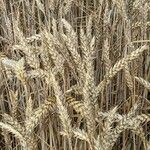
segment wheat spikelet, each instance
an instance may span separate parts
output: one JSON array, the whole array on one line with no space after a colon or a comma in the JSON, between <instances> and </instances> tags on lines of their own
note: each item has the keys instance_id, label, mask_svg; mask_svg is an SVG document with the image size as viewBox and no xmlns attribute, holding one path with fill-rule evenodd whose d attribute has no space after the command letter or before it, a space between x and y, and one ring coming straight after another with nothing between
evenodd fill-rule
<instances>
[{"instance_id":1,"label":"wheat spikelet","mask_svg":"<svg viewBox=\"0 0 150 150\"><path fill-rule=\"evenodd\" d=\"M117 140L117 139L122 131L125 129L125 124L121 126L114 129L114 131L110 133L111 132L107 132L107 134L105 136L107 136L109 139L110 143L107 142L108 139L105 137L104 137L103 142L104 147L107 149L109 149L110 148L111 150L114 144Z\"/></svg>"},{"instance_id":2,"label":"wheat spikelet","mask_svg":"<svg viewBox=\"0 0 150 150\"><path fill-rule=\"evenodd\" d=\"M98 113L98 116L97 121L100 123L104 122L103 123L102 127L102 131L98 136L98 137L95 141L95 148L99 150L100 149L107 149L107 147L109 144L105 138L106 134L107 136L107 133L109 138L111 134L108 133L112 130L113 130L112 124L115 122L115 123L119 123L123 118L123 116L119 115L121 114L116 113L117 109L117 107L114 108L110 110L111 111L105 113L101 112Z\"/></svg>"},{"instance_id":3,"label":"wheat spikelet","mask_svg":"<svg viewBox=\"0 0 150 150\"><path fill-rule=\"evenodd\" d=\"M27 63L33 68L38 69L40 65L38 58L34 53L34 52L30 50L24 54L26 54Z\"/></svg>"},{"instance_id":4,"label":"wheat spikelet","mask_svg":"<svg viewBox=\"0 0 150 150\"><path fill-rule=\"evenodd\" d=\"M30 119L32 112L33 106L33 102L31 96L30 96L26 103L26 111L25 115L26 117L26 121Z\"/></svg>"},{"instance_id":5,"label":"wheat spikelet","mask_svg":"<svg viewBox=\"0 0 150 150\"><path fill-rule=\"evenodd\" d=\"M149 8L148 3L145 3L143 7L143 11L141 10L144 16L143 20L144 18L144 25L146 25L148 20L148 16L150 7Z\"/></svg>"},{"instance_id":6,"label":"wheat spikelet","mask_svg":"<svg viewBox=\"0 0 150 150\"><path fill-rule=\"evenodd\" d=\"M142 22L135 22L137 23L132 24L132 28L133 28L136 29L134 28L141 27L142 26Z\"/></svg>"},{"instance_id":7,"label":"wheat spikelet","mask_svg":"<svg viewBox=\"0 0 150 150\"><path fill-rule=\"evenodd\" d=\"M88 135L84 130L79 130L81 129L77 128L73 130L73 133L75 137L85 141L90 142Z\"/></svg>"},{"instance_id":8,"label":"wheat spikelet","mask_svg":"<svg viewBox=\"0 0 150 150\"><path fill-rule=\"evenodd\" d=\"M125 65L124 69L126 82L127 82L127 86L129 87L130 91L133 91L133 86L134 88L133 83L133 81L130 73L128 65Z\"/></svg>"},{"instance_id":9,"label":"wheat spikelet","mask_svg":"<svg viewBox=\"0 0 150 150\"><path fill-rule=\"evenodd\" d=\"M108 72L111 67L111 62L109 56L109 48L108 37L104 42L103 52L102 56L103 54L103 58L106 68L106 72Z\"/></svg>"},{"instance_id":10,"label":"wheat spikelet","mask_svg":"<svg viewBox=\"0 0 150 150\"><path fill-rule=\"evenodd\" d=\"M35 70L31 70L27 72L27 77L30 78L44 78L47 74L48 73L41 69L37 69Z\"/></svg>"},{"instance_id":11,"label":"wheat spikelet","mask_svg":"<svg viewBox=\"0 0 150 150\"><path fill-rule=\"evenodd\" d=\"M31 36L27 38L26 37L26 42L28 43L32 43L31 42L40 40L42 38L41 34L36 34L32 36Z\"/></svg>"},{"instance_id":12,"label":"wheat spikelet","mask_svg":"<svg viewBox=\"0 0 150 150\"><path fill-rule=\"evenodd\" d=\"M92 23L93 19L91 14L88 19L86 30L87 40L90 41L91 41L92 37L92 25L93 21Z\"/></svg>"},{"instance_id":13,"label":"wheat spikelet","mask_svg":"<svg viewBox=\"0 0 150 150\"><path fill-rule=\"evenodd\" d=\"M106 2L106 4L104 12L104 21L103 19L104 26L103 24L104 27L103 32L105 32L106 36L105 34L106 41L108 37L109 39L109 33L110 19L110 11L108 6L108 2ZM105 47L105 43L104 41L104 45Z\"/></svg>"},{"instance_id":14,"label":"wheat spikelet","mask_svg":"<svg viewBox=\"0 0 150 150\"><path fill-rule=\"evenodd\" d=\"M140 77L135 77L136 80L140 83L146 88L149 90L150 90L150 83L142 78Z\"/></svg>"},{"instance_id":15,"label":"wheat spikelet","mask_svg":"<svg viewBox=\"0 0 150 150\"><path fill-rule=\"evenodd\" d=\"M82 87L76 84L76 85L71 86L69 90L68 88L67 92L66 90L65 93L67 95L70 93L75 93L77 95L82 95Z\"/></svg>"},{"instance_id":16,"label":"wheat spikelet","mask_svg":"<svg viewBox=\"0 0 150 150\"><path fill-rule=\"evenodd\" d=\"M37 140L34 134L30 134L30 136L26 130L26 134L25 137L27 145L26 150L34 150L38 149Z\"/></svg>"},{"instance_id":17,"label":"wheat spikelet","mask_svg":"<svg viewBox=\"0 0 150 150\"><path fill-rule=\"evenodd\" d=\"M26 76L25 67L24 66L25 62L24 58L23 58L19 60L16 64L14 68L14 71L16 75L16 77L24 83L26 82Z\"/></svg>"},{"instance_id":18,"label":"wheat spikelet","mask_svg":"<svg viewBox=\"0 0 150 150\"><path fill-rule=\"evenodd\" d=\"M18 104L18 101L17 97L18 95L18 91L14 92L13 91L9 91L11 103L12 105L12 111L11 109L12 115L15 119L17 115Z\"/></svg>"},{"instance_id":19,"label":"wheat spikelet","mask_svg":"<svg viewBox=\"0 0 150 150\"><path fill-rule=\"evenodd\" d=\"M78 102L75 98L71 97L67 97L66 100L66 101L69 105L69 106L73 107L76 112L82 114L80 115L84 116L84 111L85 111L83 102L79 101Z\"/></svg>"},{"instance_id":20,"label":"wheat spikelet","mask_svg":"<svg viewBox=\"0 0 150 150\"><path fill-rule=\"evenodd\" d=\"M50 59L48 49L45 48L45 46L43 46L43 50L44 48L45 50L43 53L42 51L40 55L42 62L42 64L44 68L44 70L48 71L51 67L52 69L53 64L52 66L52 61Z\"/></svg>"},{"instance_id":21,"label":"wheat spikelet","mask_svg":"<svg viewBox=\"0 0 150 150\"><path fill-rule=\"evenodd\" d=\"M30 150L34 150L38 149L36 141L33 140L35 139L29 139L27 142L27 148L25 149Z\"/></svg>"},{"instance_id":22,"label":"wheat spikelet","mask_svg":"<svg viewBox=\"0 0 150 150\"><path fill-rule=\"evenodd\" d=\"M58 36L57 23L56 19L52 18L52 26L53 36L56 37Z\"/></svg>"},{"instance_id":23,"label":"wheat spikelet","mask_svg":"<svg viewBox=\"0 0 150 150\"><path fill-rule=\"evenodd\" d=\"M141 123L145 121L148 121L146 122L150 121L150 114L142 114L140 115L139 115L135 117L135 120L140 122Z\"/></svg>"},{"instance_id":24,"label":"wheat spikelet","mask_svg":"<svg viewBox=\"0 0 150 150\"><path fill-rule=\"evenodd\" d=\"M136 114L136 112L138 108L140 105L140 103L135 103L131 108L127 115L126 116L130 118L135 116Z\"/></svg>"},{"instance_id":25,"label":"wheat spikelet","mask_svg":"<svg viewBox=\"0 0 150 150\"><path fill-rule=\"evenodd\" d=\"M13 38L13 31L11 29L11 21L9 17L7 16L5 16L5 21L7 28L9 41L10 40ZM6 4L5 6L5 11L6 9Z\"/></svg>"},{"instance_id":26,"label":"wheat spikelet","mask_svg":"<svg viewBox=\"0 0 150 150\"><path fill-rule=\"evenodd\" d=\"M81 27L80 30L80 36L81 46L83 53L82 51L83 55L85 61L88 56L87 55L88 53L87 52L89 47L87 46L89 46L88 43L87 37L83 29Z\"/></svg>"}]
</instances>

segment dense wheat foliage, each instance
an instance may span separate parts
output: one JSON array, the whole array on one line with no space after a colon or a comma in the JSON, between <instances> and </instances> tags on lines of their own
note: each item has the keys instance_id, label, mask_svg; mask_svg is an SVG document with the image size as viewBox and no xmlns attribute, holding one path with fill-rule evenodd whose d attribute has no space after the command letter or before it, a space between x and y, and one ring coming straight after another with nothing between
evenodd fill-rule
<instances>
[{"instance_id":1,"label":"dense wheat foliage","mask_svg":"<svg viewBox=\"0 0 150 150\"><path fill-rule=\"evenodd\" d=\"M150 0L0 0L0 150L150 150Z\"/></svg>"}]
</instances>

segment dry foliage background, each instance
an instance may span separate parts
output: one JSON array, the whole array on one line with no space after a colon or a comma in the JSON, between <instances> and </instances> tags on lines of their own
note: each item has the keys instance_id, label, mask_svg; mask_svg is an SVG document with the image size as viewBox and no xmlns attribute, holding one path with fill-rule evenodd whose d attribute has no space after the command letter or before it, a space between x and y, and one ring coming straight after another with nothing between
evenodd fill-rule
<instances>
[{"instance_id":1,"label":"dry foliage background","mask_svg":"<svg viewBox=\"0 0 150 150\"><path fill-rule=\"evenodd\" d=\"M0 101L0 150L112 150L150 150L150 81L150 23L150 0L0 0Z\"/></svg>"}]
</instances>

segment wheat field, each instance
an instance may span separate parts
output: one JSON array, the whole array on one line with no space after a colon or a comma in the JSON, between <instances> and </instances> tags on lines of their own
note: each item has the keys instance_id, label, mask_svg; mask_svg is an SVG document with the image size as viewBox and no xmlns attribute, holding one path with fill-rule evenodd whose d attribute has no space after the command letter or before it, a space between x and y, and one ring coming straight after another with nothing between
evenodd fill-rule
<instances>
[{"instance_id":1,"label":"wheat field","mask_svg":"<svg viewBox=\"0 0 150 150\"><path fill-rule=\"evenodd\" d=\"M150 0L0 0L0 150L150 150Z\"/></svg>"}]
</instances>

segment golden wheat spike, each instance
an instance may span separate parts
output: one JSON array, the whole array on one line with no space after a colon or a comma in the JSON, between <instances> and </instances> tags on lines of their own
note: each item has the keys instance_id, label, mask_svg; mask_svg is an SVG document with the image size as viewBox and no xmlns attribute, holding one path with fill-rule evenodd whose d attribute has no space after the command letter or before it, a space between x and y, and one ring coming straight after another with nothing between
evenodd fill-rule
<instances>
[{"instance_id":1,"label":"golden wheat spike","mask_svg":"<svg viewBox=\"0 0 150 150\"><path fill-rule=\"evenodd\" d=\"M19 62L18 60L15 66L14 67L14 71L18 79L22 81L24 84L26 82L26 78L25 65L25 61L23 57L21 60L20 58Z\"/></svg>"},{"instance_id":2,"label":"golden wheat spike","mask_svg":"<svg viewBox=\"0 0 150 150\"><path fill-rule=\"evenodd\" d=\"M18 91L15 92L11 90L9 91L10 97L10 98L12 106L12 111L11 109L12 113L12 115L15 119L17 116L18 102L18 97L17 99L18 93Z\"/></svg>"},{"instance_id":3,"label":"golden wheat spike","mask_svg":"<svg viewBox=\"0 0 150 150\"><path fill-rule=\"evenodd\" d=\"M129 69L128 65L129 64L125 65L124 69L126 82L127 82L127 85L132 93L134 86L133 85L133 81L132 77L130 73L130 69Z\"/></svg>"},{"instance_id":4,"label":"golden wheat spike","mask_svg":"<svg viewBox=\"0 0 150 150\"><path fill-rule=\"evenodd\" d=\"M25 145L27 145L25 140L22 134L15 129L10 125L6 123L0 122L0 127L9 132L13 134L13 136L14 134L16 138L20 140L21 144L23 147L28 147Z\"/></svg>"},{"instance_id":5,"label":"golden wheat spike","mask_svg":"<svg viewBox=\"0 0 150 150\"><path fill-rule=\"evenodd\" d=\"M49 99L45 101L44 104L43 104L32 112L30 115L30 116L27 120L25 125L26 127L26 129L28 133L32 133L32 132L36 126L37 126L39 122L42 118L46 117L50 109L51 110L55 105L55 99L47 98Z\"/></svg>"},{"instance_id":6,"label":"golden wheat spike","mask_svg":"<svg viewBox=\"0 0 150 150\"><path fill-rule=\"evenodd\" d=\"M51 71L51 80L54 90L56 98L56 105L58 109L59 118L60 118L63 129L63 132L68 136L66 137L70 138L72 134L72 129L70 117L67 110L66 106L63 101L62 91L59 85L57 80L56 80L55 76Z\"/></svg>"},{"instance_id":7,"label":"golden wheat spike","mask_svg":"<svg viewBox=\"0 0 150 150\"><path fill-rule=\"evenodd\" d=\"M128 55L116 63L109 71L104 78L103 81L102 80L98 86L97 87L96 94L97 96L99 92L103 91L105 86L108 85L112 78L122 69L123 69L126 64L131 62L136 59L146 50L148 50L148 46L146 45L143 46L132 52L130 52L132 53Z\"/></svg>"},{"instance_id":8,"label":"golden wheat spike","mask_svg":"<svg viewBox=\"0 0 150 150\"><path fill-rule=\"evenodd\" d=\"M73 107L76 112L82 114L80 115L84 116L84 111L85 111L83 102L79 101L78 102L75 98L71 97L67 97L66 99L66 103L70 104L68 105L72 107Z\"/></svg>"},{"instance_id":9,"label":"golden wheat spike","mask_svg":"<svg viewBox=\"0 0 150 150\"><path fill-rule=\"evenodd\" d=\"M109 48L110 50L109 45L108 37L104 42L103 52L102 56L103 54L103 58L106 68L106 74L108 72L111 67L111 62L109 54Z\"/></svg>"},{"instance_id":10,"label":"golden wheat spike","mask_svg":"<svg viewBox=\"0 0 150 150\"><path fill-rule=\"evenodd\" d=\"M135 79L147 89L150 90L150 83L142 78L140 77L135 77Z\"/></svg>"},{"instance_id":11,"label":"golden wheat spike","mask_svg":"<svg viewBox=\"0 0 150 150\"><path fill-rule=\"evenodd\" d=\"M25 134L25 128L16 120L18 119L13 118L9 115L7 114L3 114L3 119L6 123L10 125L16 130L22 134L23 137Z\"/></svg>"}]
</instances>

